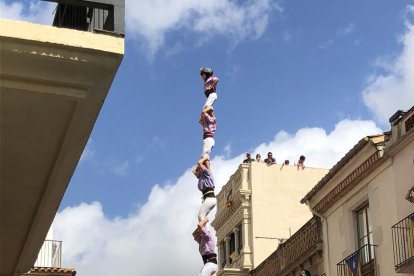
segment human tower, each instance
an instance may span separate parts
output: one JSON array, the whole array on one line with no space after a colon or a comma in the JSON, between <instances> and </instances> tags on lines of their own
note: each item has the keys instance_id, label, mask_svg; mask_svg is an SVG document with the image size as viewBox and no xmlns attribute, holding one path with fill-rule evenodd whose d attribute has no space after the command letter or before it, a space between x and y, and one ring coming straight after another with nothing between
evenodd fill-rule
<instances>
[{"instance_id":1,"label":"human tower","mask_svg":"<svg viewBox=\"0 0 414 276\"><path fill-rule=\"evenodd\" d=\"M200 272L199 276L209 276L213 274L217 271L217 257L215 249L215 243L210 232L207 227L208 219L208 215L212 209L216 206L217 201L214 192L215 187L210 162L210 155L215 143L214 136L217 126L213 105L217 98L216 88L219 80L213 73L212 68L200 68L200 75L204 83L204 93L206 97L206 101L203 107L199 120L203 130L203 144L201 157L193 171L194 174L198 180L198 188L202 194L202 204L199 211L197 228L193 233L194 240L198 243L200 254L203 260L204 265Z\"/></svg>"}]
</instances>

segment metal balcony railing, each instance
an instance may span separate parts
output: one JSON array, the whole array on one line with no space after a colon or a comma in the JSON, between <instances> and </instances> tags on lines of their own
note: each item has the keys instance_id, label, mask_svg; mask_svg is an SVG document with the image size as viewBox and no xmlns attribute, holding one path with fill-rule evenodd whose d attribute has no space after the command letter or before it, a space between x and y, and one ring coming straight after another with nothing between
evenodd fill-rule
<instances>
[{"instance_id":1,"label":"metal balcony railing","mask_svg":"<svg viewBox=\"0 0 414 276\"><path fill-rule=\"evenodd\" d=\"M403 267L410 262L414 262L414 212L396 224L391 227L392 229L393 248L394 256L394 264L396 271Z\"/></svg>"},{"instance_id":2,"label":"metal balcony railing","mask_svg":"<svg viewBox=\"0 0 414 276\"><path fill-rule=\"evenodd\" d=\"M53 23L53 26L73 29L85 31L110 34L123 37L125 34L125 4L124 0L87 0L89 1L81 0L41 0L44 1L54 2L58 3L55 11L55 15Z\"/></svg>"},{"instance_id":3,"label":"metal balcony railing","mask_svg":"<svg viewBox=\"0 0 414 276\"><path fill-rule=\"evenodd\" d=\"M43 245L40 251L39 252L38 257L34 265L36 267L53 267L60 268L61 266L62 245L62 241L50 240L45 240Z\"/></svg>"},{"instance_id":4,"label":"metal balcony railing","mask_svg":"<svg viewBox=\"0 0 414 276\"><path fill-rule=\"evenodd\" d=\"M337 264L337 276L348 276L350 275L355 276L376 276L376 268L375 251L377 246L368 244L356 251Z\"/></svg>"},{"instance_id":5,"label":"metal balcony railing","mask_svg":"<svg viewBox=\"0 0 414 276\"><path fill-rule=\"evenodd\" d=\"M275 252L274 252L264 261L251 272L251 275L256 276L273 275L291 275L293 270L300 266L298 260L309 258L320 250L319 246L322 242L322 233L321 222L318 217L313 217L291 237L283 243L280 244Z\"/></svg>"}]
</instances>

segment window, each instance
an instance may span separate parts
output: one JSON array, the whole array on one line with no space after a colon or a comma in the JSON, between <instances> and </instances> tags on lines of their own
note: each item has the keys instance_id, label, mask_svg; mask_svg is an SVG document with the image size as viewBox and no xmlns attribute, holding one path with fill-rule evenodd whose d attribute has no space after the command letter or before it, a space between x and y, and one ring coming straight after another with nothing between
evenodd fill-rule
<instances>
[{"instance_id":1,"label":"window","mask_svg":"<svg viewBox=\"0 0 414 276\"><path fill-rule=\"evenodd\" d=\"M243 247L243 237L242 228L242 224L241 224L237 227L239 228L239 232L238 236L239 240L239 244L238 253L240 254Z\"/></svg>"},{"instance_id":2,"label":"window","mask_svg":"<svg viewBox=\"0 0 414 276\"><path fill-rule=\"evenodd\" d=\"M356 212L357 220L357 225L358 243L358 247L361 248L366 245L371 244L372 244L372 227L370 223L369 212L369 205L366 205L360 209Z\"/></svg>"},{"instance_id":3,"label":"window","mask_svg":"<svg viewBox=\"0 0 414 276\"><path fill-rule=\"evenodd\" d=\"M230 251L229 255L230 259L230 263L232 263L235 257L235 235L233 232L230 236Z\"/></svg>"},{"instance_id":4,"label":"window","mask_svg":"<svg viewBox=\"0 0 414 276\"><path fill-rule=\"evenodd\" d=\"M374 247L372 246L373 242L372 230L372 226L370 222L370 213L369 206L370 205L366 204L356 212L357 225L358 247L360 254L363 266L367 264L371 263L374 257Z\"/></svg>"}]
</instances>

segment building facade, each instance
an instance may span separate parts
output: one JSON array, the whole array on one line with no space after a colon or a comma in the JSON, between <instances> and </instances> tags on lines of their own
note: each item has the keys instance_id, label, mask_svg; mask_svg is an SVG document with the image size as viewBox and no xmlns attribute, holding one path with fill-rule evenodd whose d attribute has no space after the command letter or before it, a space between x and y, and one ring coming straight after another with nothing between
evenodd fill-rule
<instances>
[{"instance_id":1,"label":"building facade","mask_svg":"<svg viewBox=\"0 0 414 276\"><path fill-rule=\"evenodd\" d=\"M324 248L324 267L327 275L346 276L353 270L358 275L392 276L397 275L414 275L414 204L405 199L408 190L414 186L414 108L406 112L398 112L390 119L391 125L391 131L379 135L366 137L360 140L300 202L308 204L315 215L319 216L322 221Z\"/></svg>"},{"instance_id":2,"label":"building facade","mask_svg":"<svg viewBox=\"0 0 414 276\"><path fill-rule=\"evenodd\" d=\"M302 195L323 177L328 171L324 169L309 168L298 170L296 166L268 165L261 163L254 163L248 164L241 164L237 171L233 174L217 196L217 213L212 225L216 229L218 248L219 270L217 275L249 275L250 271L255 268L274 252L280 242L285 240L300 228L313 216L307 207L298 203Z\"/></svg>"}]
</instances>

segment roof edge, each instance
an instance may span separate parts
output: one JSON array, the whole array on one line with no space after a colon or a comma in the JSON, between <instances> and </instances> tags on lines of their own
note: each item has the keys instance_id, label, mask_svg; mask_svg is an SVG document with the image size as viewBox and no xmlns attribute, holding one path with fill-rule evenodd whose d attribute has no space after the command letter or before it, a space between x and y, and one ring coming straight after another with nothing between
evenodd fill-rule
<instances>
[{"instance_id":1,"label":"roof edge","mask_svg":"<svg viewBox=\"0 0 414 276\"><path fill-rule=\"evenodd\" d=\"M386 135L385 133L380 134L367 136L366 136L359 140L357 144L356 144L338 161L320 181L300 200L300 203L303 204L312 199L313 196L318 192L338 173L357 153L364 147L368 144L375 144L371 139Z\"/></svg>"}]
</instances>

